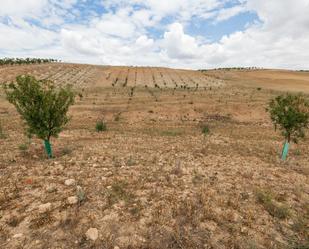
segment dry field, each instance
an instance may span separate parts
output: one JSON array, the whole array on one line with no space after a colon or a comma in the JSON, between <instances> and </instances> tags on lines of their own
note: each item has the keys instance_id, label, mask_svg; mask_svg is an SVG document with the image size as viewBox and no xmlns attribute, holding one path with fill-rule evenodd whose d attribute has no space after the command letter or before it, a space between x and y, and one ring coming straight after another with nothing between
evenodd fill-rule
<instances>
[{"instance_id":1,"label":"dry field","mask_svg":"<svg viewBox=\"0 0 309 249\"><path fill-rule=\"evenodd\" d=\"M212 71L208 71L207 74L214 77L236 83L237 85L244 86L261 87L281 91L285 91L302 92L309 93L309 72L301 72L285 70L271 70L232 70L228 71L226 70Z\"/></svg>"},{"instance_id":2,"label":"dry field","mask_svg":"<svg viewBox=\"0 0 309 249\"><path fill-rule=\"evenodd\" d=\"M44 154L42 141L35 139L29 141L23 133L22 123L17 113L0 91L0 119L4 134L0 140L0 249L28 248L53 248L152 249L179 248L234 249L308 248L309 238L309 138L292 147L288 159L285 163L279 160L282 141L280 134L274 131L265 108L269 99L280 93L270 84L284 85L286 90L308 91L309 74L295 73L289 79L282 71L275 80L267 71L253 75L249 72L244 73L245 77L225 72L202 72L157 68L110 67L54 63L41 65L0 67L0 82L13 80L16 75L30 73L40 78L48 78L59 84L72 83L80 94L70 112L72 119L59 138L52 141L56 158L48 160ZM106 121L108 129L100 134L95 131L95 124L100 118ZM98 230L98 239L94 231L92 240L87 232L90 227ZM210 132L206 135L202 134L203 125L208 125ZM75 195L79 198L76 204L70 204Z\"/></svg>"}]
</instances>

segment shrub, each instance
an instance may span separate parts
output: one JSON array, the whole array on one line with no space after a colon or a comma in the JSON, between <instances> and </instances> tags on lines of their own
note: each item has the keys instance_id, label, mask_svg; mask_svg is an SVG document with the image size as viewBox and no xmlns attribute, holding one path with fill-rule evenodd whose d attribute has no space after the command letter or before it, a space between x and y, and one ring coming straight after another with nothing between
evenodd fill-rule
<instances>
[{"instance_id":1,"label":"shrub","mask_svg":"<svg viewBox=\"0 0 309 249\"><path fill-rule=\"evenodd\" d=\"M18 146L18 147L20 151L25 152L27 149L28 151L29 145L27 143L23 143Z\"/></svg>"},{"instance_id":2,"label":"shrub","mask_svg":"<svg viewBox=\"0 0 309 249\"><path fill-rule=\"evenodd\" d=\"M107 126L105 122L101 120L99 121L97 121L96 126L97 127L95 127L97 132L107 131L105 130L107 130Z\"/></svg>"},{"instance_id":3,"label":"shrub","mask_svg":"<svg viewBox=\"0 0 309 249\"><path fill-rule=\"evenodd\" d=\"M299 139L304 138L305 134L304 130L309 127L309 104L307 100L301 95L285 94L287 95L281 95L271 100L267 109L270 114L271 119L275 127L275 131L278 127L280 129L285 139L285 142L282 154L282 159L285 160L287 156L290 141L297 143Z\"/></svg>"},{"instance_id":4,"label":"shrub","mask_svg":"<svg viewBox=\"0 0 309 249\"><path fill-rule=\"evenodd\" d=\"M204 135L208 135L210 131L209 126L207 125L202 125L202 132Z\"/></svg>"},{"instance_id":5,"label":"shrub","mask_svg":"<svg viewBox=\"0 0 309 249\"><path fill-rule=\"evenodd\" d=\"M37 80L31 76L18 76L15 83L11 83L4 86L8 101L14 105L26 124L28 134L33 134L44 141L47 154L50 159L53 156L50 142L51 137L57 137L69 120L67 113L69 108L74 102L74 94L70 86L56 88L51 81L43 80Z\"/></svg>"},{"instance_id":6,"label":"shrub","mask_svg":"<svg viewBox=\"0 0 309 249\"><path fill-rule=\"evenodd\" d=\"M265 192L261 191L257 191L256 195L257 199L258 202L262 204L269 214L276 218L283 219L287 218L290 214L289 208L283 205L280 205L274 202L270 193Z\"/></svg>"}]
</instances>

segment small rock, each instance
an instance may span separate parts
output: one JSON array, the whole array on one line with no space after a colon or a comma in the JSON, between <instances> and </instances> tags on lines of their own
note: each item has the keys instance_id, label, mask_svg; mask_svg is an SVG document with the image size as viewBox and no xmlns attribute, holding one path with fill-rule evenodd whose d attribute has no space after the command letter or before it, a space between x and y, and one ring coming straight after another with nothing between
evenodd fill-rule
<instances>
[{"instance_id":1,"label":"small rock","mask_svg":"<svg viewBox=\"0 0 309 249\"><path fill-rule=\"evenodd\" d=\"M52 204L50 203L45 203L47 204L43 204L38 207L40 213L45 213L51 210L52 206Z\"/></svg>"},{"instance_id":2,"label":"small rock","mask_svg":"<svg viewBox=\"0 0 309 249\"><path fill-rule=\"evenodd\" d=\"M241 227L241 233L243 234L247 234L248 233L248 229L245 227Z\"/></svg>"},{"instance_id":3,"label":"small rock","mask_svg":"<svg viewBox=\"0 0 309 249\"><path fill-rule=\"evenodd\" d=\"M65 184L66 186L70 186L75 184L75 180L73 179L67 179L66 181L65 179Z\"/></svg>"},{"instance_id":4,"label":"small rock","mask_svg":"<svg viewBox=\"0 0 309 249\"><path fill-rule=\"evenodd\" d=\"M115 246L114 249L120 249L119 246Z\"/></svg>"},{"instance_id":5,"label":"small rock","mask_svg":"<svg viewBox=\"0 0 309 249\"><path fill-rule=\"evenodd\" d=\"M215 222L211 221L207 222L205 222L200 224L201 228L204 228L208 230L209 231L214 232L217 228L217 224Z\"/></svg>"},{"instance_id":6,"label":"small rock","mask_svg":"<svg viewBox=\"0 0 309 249\"><path fill-rule=\"evenodd\" d=\"M108 177L110 177L114 174L110 171L108 171L105 176Z\"/></svg>"},{"instance_id":7,"label":"small rock","mask_svg":"<svg viewBox=\"0 0 309 249\"><path fill-rule=\"evenodd\" d=\"M67 198L69 204L73 205L77 203L78 203L78 199L77 196L72 196Z\"/></svg>"},{"instance_id":8,"label":"small rock","mask_svg":"<svg viewBox=\"0 0 309 249\"><path fill-rule=\"evenodd\" d=\"M97 240L98 236L98 230L95 228L91 228L89 229L88 229L85 235L86 235L87 239L89 239L93 241Z\"/></svg>"},{"instance_id":9,"label":"small rock","mask_svg":"<svg viewBox=\"0 0 309 249\"><path fill-rule=\"evenodd\" d=\"M52 193L57 191L57 188L54 186L48 186L47 185L46 190L48 193Z\"/></svg>"},{"instance_id":10,"label":"small rock","mask_svg":"<svg viewBox=\"0 0 309 249\"><path fill-rule=\"evenodd\" d=\"M22 233L18 233L18 234L13 235L13 238L19 238L23 237L23 234Z\"/></svg>"}]
</instances>

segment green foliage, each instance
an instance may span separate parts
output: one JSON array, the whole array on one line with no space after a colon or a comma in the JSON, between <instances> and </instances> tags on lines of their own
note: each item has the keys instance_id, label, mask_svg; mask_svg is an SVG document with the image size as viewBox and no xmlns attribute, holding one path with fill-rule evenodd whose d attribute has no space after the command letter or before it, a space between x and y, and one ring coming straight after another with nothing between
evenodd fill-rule
<instances>
[{"instance_id":1,"label":"green foliage","mask_svg":"<svg viewBox=\"0 0 309 249\"><path fill-rule=\"evenodd\" d=\"M267 110L270 114L271 119L274 124L276 130L278 127L282 132L282 134L288 142L292 141L297 143L300 138L304 138L305 135L304 130L309 127L309 104L307 100L301 95L286 94L278 96L270 101L269 106Z\"/></svg>"},{"instance_id":2,"label":"green foliage","mask_svg":"<svg viewBox=\"0 0 309 249\"><path fill-rule=\"evenodd\" d=\"M96 128L95 126L97 132L102 132L107 130L107 126L105 122L101 120L99 120L98 122L97 120L96 126Z\"/></svg>"},{"instance_id":3,"label":"green foliage","mask_svg":"<svg viewBox=\"0 0 309 249\"><path fill-rule=\"evenodd\" d=\"M209 126L207 125L202 125L202 132L204 135L208 135L210 131Z\"/></svg>"},{"instance_id":4,"label":"green foliage","mask_svg":"<svg viewBox=\"0 0 309 249\"><path fill-rule=\"evenodd\" d=\"M18 146L19 150L23 152L28 150L29 146L27 143L23 143Z\"/></svg>"},{"instance_id":5,"label":"green foliage","mask_svg":"<svg viewBox=\"0 0 309 249\"><path fill-rule=\"evenodd\" d=\"M57 60L53 59L34 58L4 58L0 58L0 66L9 65L14 65L31 64L37 64L46 63L57 62Z\"/></svg>"},{"instance_id":6,"label":"green foliage","mask_svg":"<svg viewBox=\"0 0 309 249\"><path fill-rule=\"evenodd\" d=\"M8 101L14 105L24 121L25 121L27 128L27 133L36 135L38 138L49 141L51 137L57 137L69 120L67 113L69 108L74 102L74 94L70 86L56 88L51 82L44 80L40 81L31 76L18 76L15 83L6 84L4 87Z\"/></svg>"}]
</instances>

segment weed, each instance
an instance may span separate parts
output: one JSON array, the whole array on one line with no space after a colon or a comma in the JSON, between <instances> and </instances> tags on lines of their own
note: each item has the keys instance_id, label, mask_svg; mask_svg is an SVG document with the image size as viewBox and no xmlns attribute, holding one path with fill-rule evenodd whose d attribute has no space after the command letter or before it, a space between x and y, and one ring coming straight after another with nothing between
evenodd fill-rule
<instances>
[{"instance_id":1,"label":"weed","mask_svg":"<svg viewBox=\"0 0 309 249\"><path fill-rule=\"evenodd\" d=\"M175 165L175 166L171 171L170 173L175 175L180 176L183 174L183 171L181 167L181 161L178 159L177 158Z\"/></svg>"},{"instance_id":2,"label":"weed","mask_svg":"<svg viewBox=\"0 0 309 249\"><path fill-rule=\"evenodd\" d=\"M192 182L194 184L198 184L203 182L204 178L205 177L196 170L193 171Z\"/></svg>"},{"instance_id":3,"label":"weed","mask_svg":"<svg viewBox=\"0 0 309 249\"><path fill-rule=\"evenodd\" d=\"M210 132L209 126L205 124L201 126L203 127L200 129L202 129L202 133L205 135L208 135Z\"/></svg>"},{"instance_id":4,"label":"weed","mask_svg":"<svg viewBox=\"0 0 309 249\"><path fill-rule=\"evenodd\" d=\"M160 135L161 134L163 136L172 136L174 137L179 136L183 134L183 131L181 130L176 129L172 130L169 130L161 131Z\"/></svg>"},{"instance_id":5,"label":"weed","mask_svg":"<svg viewBox=\"0 0 309 249\"><path fill-rule=\"evenodd\" d=\"M283 219L287 218L290 214L289 208L283 205L280 205L274 202L272 196L270 192L257 191L256 193L257 201L262 204L269 214L276 218Z\"/></svg>"},{"instance_id":6,"label":"weed","mask_svg":"<svg viewBox=\"0 0 309 249\"><path fill-rule=\"evenodd\" d=\"M40 214L35 217L35 218L30 221L30 228L33 229L37 229L48 224L50 224L54 221L54 217L52 216L50 212L45 212L47 213Z\"/></svg>"},{"instance_id":7,"label":"weed","mask_svg":"<svg viewBox=\"0 0 309 249\"><path fill-rule=\"evenodd\" d=\"M111 188L107 191L106 196L107 194L107 200L109 205L112 205L120 200L122 200L126 202L127 203L131 202L134 197L134 195L126 190L126 189L128 185L126 182L122 181L117 181L112 184Z\"/></svg>"},{"instance_id":8,"label":"weed","mask_svg":"<svg viewBox=\"0 0 309 249\"><path fill-rule=\"evenodd\" d=\"M301 150L300 149L296 149L294 152L295 157L296 156L300 156L301 154Z\"/></svg>"},{"instance_id":9,"label":"weed","mask_svg":"<svg viewBox=\"0 0 309 249\"><path fill-rule=\"evenodd\" d=\"M85 201L86 197L85 191L83 190L81 186L77 186L76 194L80 205L83 201Z\"/></svg>"},{"instance_id":10,"label":"weed","mask_svg":"<svg viewBox=\"0 0 309 249\"><path fill-rule=\"evenodd\" d=\"M4 132L0 121L0 139L5 139L6 137L5 133Z\"/></svg>"},{"instance_id":11,"label":"weed","mask_svg":"<svg viewBox=\"0 0 309 249\"><path fill-rule=\"evenodd\" d=\"M115 123L116 122L119 122L121 117L121 112L120 112L116 114L114 118Z\"/></svg>"},{"instance_id":12,"label":"weed","mask_svg":"<svg viewBox=\"0 0 309 249\"><path fill-rule=\"evenodd\" d=\"M107 126L105 122L101 120L100 120L98 121L97 122L95 128L97 132L102 132L107 130Z\"/></svg>"},{"instance_id":13,"label":"weed","mask_svg":"<svg viewBox=\"0 0 309 249\"><path fill-rule=\"evenodd\" d=\"M29 148L29 144L27 143L23 143L18 146L18 147L21 152L24 152L28 150Z\"/></svg>"},{"instance_id":14,"label":"weed","mask_svg":"<svg viewBox=\"0 0 309 249\"><path fill-rule=\"evenodd\" d=\"M136 165L136 162L132 156L130 156L127 162L127 166L132 166Z\"/></svg>"},{"instance_id":15,"label":"weed","mask_svg":"<svg viewBox=\"0 0 309 249\"><path fill-rule=\"evenodd\" d=\"M292 227L293 230L299 234L304 234L309 230L308 219L305 218L307 217L303 217L299 216L294 220Z\"/></svg>"},{"instance_id":16,"label":"weed","mask_svg":"<svg viewBox=\"0 0 309 249\"><path fill-rule=\"evenodd\" d=\"M289 247L286 249L308 249L309 247L309 242L308 240L306 241L291 241Z\"/></svg>"},{"instance_id":17,"label":"weed","mask_svg":"<svg viewBox=\"0 0 309 249\"><path fill-rule=\"evenodd\" d=\"M9 218L10 219L6 221L6 224L12 227L17 227L19 224L24 218L25 217L19 217L13 216Z\"/></svg>"},{"instance_id":18,"label":"weed","mask_svg":"<svg viewBox=\"0 0 309 249\"><path fill-rule=\"evenodd\" d=\"M70 155L72 152L73 151L72 148L71 148L67 146L66 145L63 149L62 147L61 154L62 156L66 155Z\"/></svg>"}]
</instances>

